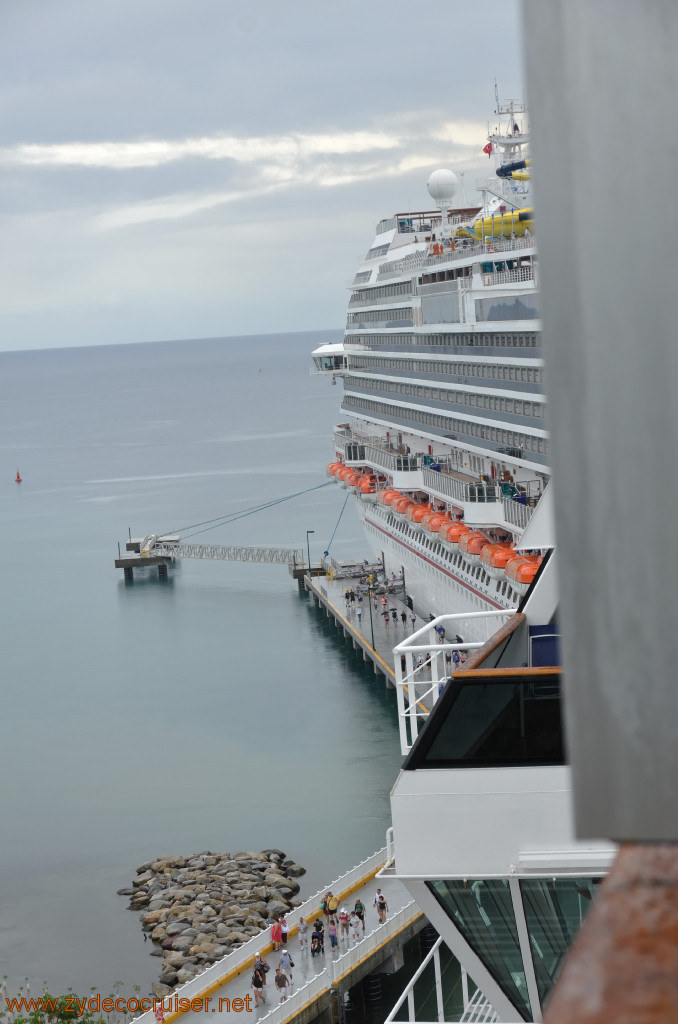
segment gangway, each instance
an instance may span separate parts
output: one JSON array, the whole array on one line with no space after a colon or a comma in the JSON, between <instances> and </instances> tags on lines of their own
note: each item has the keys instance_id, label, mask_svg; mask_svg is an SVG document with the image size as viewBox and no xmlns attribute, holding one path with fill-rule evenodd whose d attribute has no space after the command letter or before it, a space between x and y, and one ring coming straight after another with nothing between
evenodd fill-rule
<instances>
[{"instance_id":1,"label":"gangway","mask_svg":"<svg viewBox=\"0 0 678 1024\"><path fill-rule=\"evenodd\" d=\"M304 560L301 548L278 546L248 546L181 543L179 535L161 535L151 534L139 539L130 539L126 544L126 552L118 552L114 567L124 569L125 579L133 579L133 569L157 566L160 577L166 576L168 566L176 559L182 558L274 564L287 564L295 578L301 569L310 572ZM316 574L316 567L311 567L311 574Z\"/></svg>"}]
</instances>

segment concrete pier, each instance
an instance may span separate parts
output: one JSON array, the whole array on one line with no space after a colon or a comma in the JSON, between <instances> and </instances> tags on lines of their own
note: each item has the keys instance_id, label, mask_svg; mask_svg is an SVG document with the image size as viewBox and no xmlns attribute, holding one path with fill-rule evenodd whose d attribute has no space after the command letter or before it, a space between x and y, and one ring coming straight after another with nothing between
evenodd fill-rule
<instances>
[{"instance_id":1,"label":"concrete pier","mask_svg":"<svg viewBox=\"0 0 678 1024\"><path fill-rule=\"evenodd\" d=\"M364 659L372 662L375 672L385 677L387 686L393 687L395 683L393 648L423 623L416 615L414 626L411 618L413 613L403 599L405 594L383 593L384 583L376 585L371 595L367 592L363 597L362 602L346 603L345 594L347 588L355 591L362 575L358 572L353 576L344 575L339 579L333 579L329 576L304 577L304 585L317 604L352 643L354 648L362 650ZM394 609L396 613L395 621L391 613ZM406 616L404 624L402 618L403 612ZM388 610L388 617L383 613Z\"/></svg>"}]
</instances>

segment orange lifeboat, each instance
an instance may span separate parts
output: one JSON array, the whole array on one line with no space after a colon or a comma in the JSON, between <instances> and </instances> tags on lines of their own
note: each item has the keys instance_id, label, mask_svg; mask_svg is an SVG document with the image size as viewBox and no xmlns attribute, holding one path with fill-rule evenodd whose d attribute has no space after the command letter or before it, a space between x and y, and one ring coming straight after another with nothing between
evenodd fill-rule
<instances>
[{"instance_id":1,"label":"orange lifeboat","mask_svg":"<svg viewBox=\"0 0 678 1024\"><path fill-rule=\"evenodd\" d=\"M362 475L358 472L354 471L343 478L345 482L347 488L355 490L357 486L360 482Z\"/></svg>"},{"instance_id":2,"label":"orange lifeboat","mask_svg":"<svg viewBox=\"0 0 678 1024\"><path fill-rule=\"evenodd\" d=\"M335 476L339 469L343 468L343 462L333 462L326 467L326 475L331 476Z\"/></svg>"},{"instance_id":3,"label":"orange lifeboat","mask_svg":"<svg viewBox=\"0 0 678 1024\"><path fill-rule=\"evenodd\" d=\"M376 491L376 484L373 477L364 476L357 486L357 492L363 500L370 502L374 502L377 500Z\"/></svg>"},{"instance_id":4,"label":"orange lifeboat","mask_svg":"<svg viewBox=\"0 0 678 1024\"><path fill-rule=\"evenodd\" d=\"M440 528L444 524L452 523L451 517L449 513L437 511L429 518L425 518L423 522L425 529L432 533L438 533Z\"/></svg>"},{"instance_id":5,"label":"orange lifeboat","mask_svg":"<svg viewBox=\"0 0 678 1024\"><path fill-rule=\"evenodd\" d=\"M385 497L383 503L386 507L392 507L393 503L403 497L402 493L396 490L395 490L390 494Z\"/></svg>"},{"instance_id":6,"label":"orange lifeboat","mask_svg":"<svg viewBox=\"0 0 678 1024\"><path fill-rule=\"evenodd\" d=\"M423 517L433 511L428 504L411 505L406 511L406 517L415 531L423 531L422 521Z\"/></svg>"},{"instance_id":7,"label":"orange lifeboat","mask_svg":"<svg viewBox=\"0 0 678 1024\"><path fill-rule=\"evenodd\" d=\"M396 492L393 488L386 488L388 489L381 490L378 495L378 500L379 504L383 505L387 505L387 500L393 497Z\"/></svg>"},{"instance_id":8,"label":"orange lifeboat","mask_svg":"<svg viewBox=\"0 0 678 1024\"><path fill-rule=\"evenodd\" d=\"M343 468L337 471L336 476L337 482L343 487L347 487L346 481L347 477L354 472L352 468L343 466Z\"/></svg>"},{"instance_id":9,"label":"orange lifeboat","mask_svg":"<svg viewBox=\"0 0 678 1024\"><path fill-rule=\"evenodd\" d=\"M505 573L506 577L510 580L514 589L520 594L526 593L536 574L542 561L542 557L538 555L524 555L511 558L506 566Z\"/></svg>"},{"instance_id":10,"label":"orange lifeboat","mask_svg":"<svg viewBox=\"0 0 678 1024\"><path fill-rule=\"evenodd\" d=\"M414 504L411 498L403 495L402 497L394 499L390 506L393 513L398 519L403 520L406 518L406 510Z\"/></svg>"},{"instance_id":11,"label":"orange lifeboat","mask_svg":"<svg viewBox=\"0 0 678 1024\"><path fill-rule=\"evenodd\" d=\"M480 563L480 557L482 550L491 542L479 531L470 531L461 536L458 543L459 549L465 556L468 562L475 564Z\"/></svg>"},{"instance_id":12,"label":"orange lifeboat","mask_svg":"<svg viewBox=\"0 0 678 1024\"><path fill-rule=\"evenodd\" d=\"M456 551L460 537L467 533L471 530L466 524L458 520L450 523L444 523L439 528L439 535L444 546L447 550Z\"/></svg>"},{"instance_id":13,"label":"orange lifeboat","mask_svg":"<svg viewBox=\"0 0 678 1024\"><path fill-rule=\"evenodd\" d=\"M509 560L515 556L515 549L513 544L509 542L501 542L503 543L489 544L483 548L480 558L482 564L490 576L496 579L503 578L505 568Z\"/></svg>"}]
</instances>

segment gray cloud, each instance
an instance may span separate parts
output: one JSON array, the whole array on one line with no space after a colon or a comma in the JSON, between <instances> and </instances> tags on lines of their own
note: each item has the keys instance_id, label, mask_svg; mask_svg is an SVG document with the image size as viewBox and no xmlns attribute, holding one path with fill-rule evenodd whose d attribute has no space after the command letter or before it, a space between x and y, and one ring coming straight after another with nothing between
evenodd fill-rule
<instances>
[{"instance_id":1,"label":"gray cloud","mask_svg":"<svg viewBox=\"0 0 678 1024\"><path fill-rule=\"evenodd\" d=\"M6 348L246 333L342 326L346 299L344 286L378 219L400 209L429 207L424 181L434 167L447 164L464 171L469 199L475 177L487 169L481 151L493 102L492 75L513 95L521 91L516 3L488 1L479 9L439 0L418 9L404 0L345 0L325 8L305 0L241 4L221 0L8 0L0 10L0 214L4 241L11 258L0 282L0 319Z\"/></svg>"}]
</instances>

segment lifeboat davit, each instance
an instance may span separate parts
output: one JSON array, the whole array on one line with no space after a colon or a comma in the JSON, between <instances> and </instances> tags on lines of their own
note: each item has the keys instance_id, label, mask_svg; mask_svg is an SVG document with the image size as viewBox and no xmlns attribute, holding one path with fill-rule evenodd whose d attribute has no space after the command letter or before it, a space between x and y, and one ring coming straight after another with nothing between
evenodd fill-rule
<instances>
[{"instance_id":1,"label":"lifeboat davit","mask_svg":"<svg viewBox=\"0 0 678 1024\"><path fill-rule=\"evenodd\" d=\"M407 496L403 496L394 500L391 504L391 510L396 517L401 521L406 519L406 510L414 504L413 500Z\"/></svg>"},{"instance_id":2,"label":"lifeboat davit","mask_svg":"<svg viewBox=\"0 0 678 1024\"><path fill-rule=\"evenodd\" d=\"M423 531L422 520L425 515L433 512L429 504L427 504L411 505L406 511L406 518L410 523L414 531Z\"/></svg>"},{"instance_id":3,"label":"lifeboat davit","mask_svg":"<svg viewBox=\"0 0 678 1024\"><path fill-rule=\"evenodd\" d=\"M487 572L492 578L499 579L504 578L504 571L509 560L515 557L515 549L513 544L509 542L501 542L503 543L489 544L483 548L480 558L481 563Z\"/></svg>"},{"instance_id":4,"label":"lifeboat davit","mask_svg":"<svg viewBox=\"0 0 678 1024\"><path fill-rule=\"evenodd\" d=\"M535 576L542 562L542 557L538 555L524 555L511 558L506 566L505 575L511 582L513 589L517 591L520 595L526 593Z\"/></svg>"},{"instance_id":5,"label":"lifeboat davit","mask_svg":"<svg viewBox=\"0 0 678 1024\"><path fill-rule=\"evenodd\" d=\"M479 564L482 550L491 542L479 531L470 531L461 536L458 543L459 549L465 556L468 562L472 564Z\"/></svg>"},{"instance_id":6,"label":"lifeboat davit","mask_svg":"<svg viewBox=\"0 0 678 1024\"><path fill-rule=\"evenodd\" d=\"M470 532L470 528L463 522L457 520L450 523L444 523L439 528L439 534L444 548L450 551L456 551L460 537Z\"/></svg>"}]
</instances>

